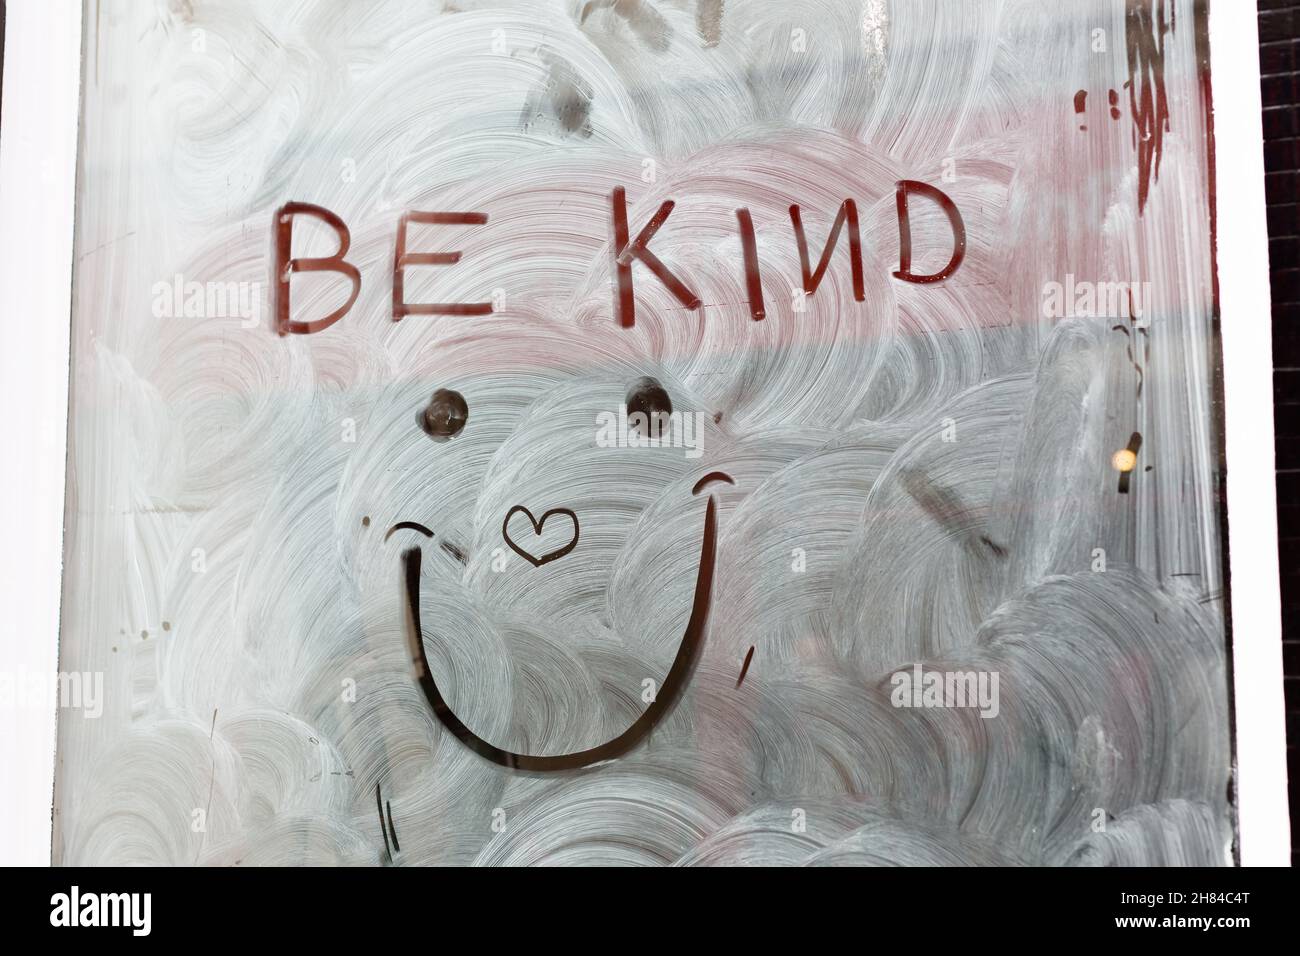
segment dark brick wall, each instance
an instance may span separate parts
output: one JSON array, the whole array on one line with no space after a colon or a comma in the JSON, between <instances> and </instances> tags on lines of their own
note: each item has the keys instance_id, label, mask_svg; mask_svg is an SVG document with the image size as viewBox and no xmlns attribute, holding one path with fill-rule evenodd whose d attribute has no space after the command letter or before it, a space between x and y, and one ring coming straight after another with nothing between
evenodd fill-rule
<instances>
[{"instance_id":1,"label":"dark brick wall","mask_svg":"<svg viewBox=\"0 0 1300 956\"><path fill-rule=\"evenodd\" d=\"M1288 753L1293 864L1300 864L1300 729L1300 255L1300 230L1297 179L1300 174L1300 63L1300 0L1258 0L1261 80L1271 281L1279 541Z\"/></svg>"}]
</instances>

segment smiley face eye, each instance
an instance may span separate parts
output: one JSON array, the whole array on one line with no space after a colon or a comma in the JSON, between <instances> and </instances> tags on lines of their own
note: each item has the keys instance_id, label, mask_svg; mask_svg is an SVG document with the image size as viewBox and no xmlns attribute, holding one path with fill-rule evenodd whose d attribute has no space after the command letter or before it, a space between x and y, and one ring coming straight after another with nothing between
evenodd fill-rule
<instances>
[{"instance_id":1,"label":"smiley face eye","mask_svg":"<svg viewBox=\"0 0 1300 956\"><path fill-rule=\"evenodd\" d=\"M468 416L468 406L463 396L457 391L446 389L438 389L433 394L427 406L417 413L417 422L423 431L437 442L447 441L457 435L464 429Z\"/></svg>"},{"instance_id":2,"label":"smiley face eye","mask_svg":"<svg viewBox=\"0 0 1300 956\"><path fill-rule=\"evenodd\" d=\"M633 420L632 416L640 412L644 417L643 421L654 422L657 415L667 416L672 413L672 402L667 392L657 380L651 377L642 377L633 382L624 398L630 424Z\"/></svg>"}]
</instances>

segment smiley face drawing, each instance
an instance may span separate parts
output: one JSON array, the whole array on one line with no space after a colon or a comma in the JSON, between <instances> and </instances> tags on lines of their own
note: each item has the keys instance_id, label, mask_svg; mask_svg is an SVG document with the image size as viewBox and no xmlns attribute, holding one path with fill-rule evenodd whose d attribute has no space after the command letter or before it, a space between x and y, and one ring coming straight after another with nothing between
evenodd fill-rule
<instances>
[{"instance_id":1,"label":"smiley face drawing","mask_svg":"<svg viewBox=\"0 0 1300 956\"><path fill-rule=\"evenodd\" d=\"M692 674L705 636L713 586L717 536L716 502L710 496L703 529L695 590L686 630L673 664L649 707L624 732L603 744L570 754L534 755L515 753L493 745L469 729L452 710L439 688L427 660L420 614L420 576L423 552L413 547L403 554L413 657L421 687L434 714L444 727L475 753L507 768L538 772L574 769L622 756L648 734L658 720L672 708ZM513 551L538 568L571 552L579 542L580 526L576 514L566 507L549 510L538 520L521 504L508 510L502 524L502 537ZM643 433L648 443L672 442L667 432L684 419L672 417L671 399L654 379L642 379L629 395L619 414L631 408L632 440L639 442ZM469 412L463 397L457 392L438 389L418 418L426 433L440 442L453 438L463 429ZM526 515L536 536L541 534L547 520L554 515L567 518L573 527L570 541L537 557L510 537L510 520L517 512ZM735 483L723 472L712 472L702 477L691 491L697 493L712 481ZM385 538L402 529L418 530L431 539L435 534L417 522L404 521L392 526Z\"/></svg>"},{"instance_id":2,"label":"smiley face drawing","mask_svg":"<svg viewBox=\"0 0 1300 956\"><path fill-rule=\"evenodd\" d=\"M574 753L558 755L529 755L510 752L493 745L470 730L455 714L445 700L431 672L424 646L419 611L421 551L411 548L403 554L414 653L421 687L434 713L445 727L474 752L505 767L529 771L549 771L574 769L620 756L635 746L672 707L692 674L705 635L713 585L717 533L716 502L710 497L702 536L695 592L686 631L674 662L652 703L627 730L603 744ZM567 552L577 543L576 520L574 541L540 559L532 559L536 567ZM713 473L701 480L731 480L721 473ZM540 533L545 517L533 527ZM511 510L503 524L503 533L507 529Z\"/></svg>"},{"instance_id":3,"label":"smiley face drawing","mask_svg":"<svg viewBox=\"0 0 1300 956\"><path fill-rule=\"evenodd\" d=\"M715 583L719 504L714 491L736 487L732 476L711 467L706 450L721 434L711 416L682 405L689 395L675 385L677 402L656 378L629 375L620 385L615 379L582 375L558 384L525 383L534 400L527 419L548 430L547 441L565 448L539 471L542 478L559 467L577 471L588 464L595 475L612 463L624 471L624 480L595 500L575 497L569 488L534 513L525 504L504 503L492 521L494 534L485 527L468 532L441 508L405 513L384 532L384 554L400 554L405 620L412 666L429 709L442 727L474 753L506 768L534 772L569 770L610 760L633 750L675 706L694 673L705 639ZM691 586L681 593L690 606L665 668L625 684L624 691L641 696L645 680L654 687L642 697L646 707L609 739L563 753L539 753L501 745L456 712L457 684L442 684L429 658L445 628L421 609L421 597L443 587L455 592L457 576L494 586L504 582L533 629L544 626L544 614L534 614L533 592L553 581L564 584L575 575L609 576L608 560L582 562L584 548L599 547L607 523L635 515L631 494L652 496L667 514L669 493L677 488L683 512L694 521L693 543L673 548L679 560L668 565ZM445 380L456 387L435 389L415 416L417 426L405 440L416 456L444 461L450 477L463 479L466 459L488 460L483 486L496 488L492 467L511 468L513 491L531 503L557 493L544 485L541 494L523 492L530 480L514 468L532 455L513 446L532 436L513 408L519 403L481 386L493 376L470 368L463 355L437 365L456 370ZM570 363L585 350L562 342L567 330L534 323L530 328L534 351L542 343ZM506 415L514 421L515 442L477 452L476 443L497 445L495 422ZM606 407L625 420L601 436L598 424ZM453 351L462 345L486 356L479 336L458 336ZM637 360L632 351L620 345L629 367ZM690 562L690 571L677 572L677 565ZM440 469L421 466L421 471L437 475ZM417 498L442 498L446 491ZM660 496L654 484L670 489Z\"/></svg>"}]
</instances>

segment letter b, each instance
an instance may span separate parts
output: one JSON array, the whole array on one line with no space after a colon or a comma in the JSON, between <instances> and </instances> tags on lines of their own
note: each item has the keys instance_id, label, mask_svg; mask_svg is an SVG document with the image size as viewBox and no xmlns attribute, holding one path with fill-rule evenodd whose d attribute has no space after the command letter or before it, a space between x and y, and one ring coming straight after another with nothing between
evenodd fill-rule
<instances>
[{"instance_id":1,"label":"letter b","mask_svg":"<svg viewBox=\"0 0 1300 956\"><path fill-rule=\"evenodd\" d=\"M275 306L277 330L280 335L293 334L308 334L324 330L344 316L350 309L358 296L361 282L359 270L345 259L350 247L350 232L341 218L325 208L307 203L288 202L276 212ZM324 271L337 272L347 277L352 286L350 295L343 305L322 319L310 322L300 322L291 320L290 281L294 272L320 272ZM329 225L339 237L339 249L335 255L324 257L291 258L293 219L298 214L310 215Z\"/></svg>"}]
</instances>

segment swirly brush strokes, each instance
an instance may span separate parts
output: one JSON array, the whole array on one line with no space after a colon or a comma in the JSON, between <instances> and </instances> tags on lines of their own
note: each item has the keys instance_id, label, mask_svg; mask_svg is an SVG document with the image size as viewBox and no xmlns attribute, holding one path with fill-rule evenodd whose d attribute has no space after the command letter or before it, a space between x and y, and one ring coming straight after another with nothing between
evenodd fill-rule
<instances>
[{"instance_id":1,"label":"swirly brush strokes","mask_svg":"<svg viewBox=\"0 0 1300 956\"><path fill-rule=\"evenodd\" d=\"M104 6L86 25L61 669L104 674L103 715L60 714L54 861L66 864L1224 865L1235 857L1221 497L1209 121L1202 91L1205 4L1188 0L703 0L306 3L174 0ZM276 230L291 232L293 257L331 257L342 233L319 218L276 219L288 202L327 210L346 226L356 289L337 271L274 274ZM958 212L965 243L954 257L955 217L920 191L908 201L910 263L900 263L899 182L938 189ZM293 328L277 327L275 288L291 283ZM460 314L428 314L419 303L474 304Z\"/></svg>"}]
</instances>

